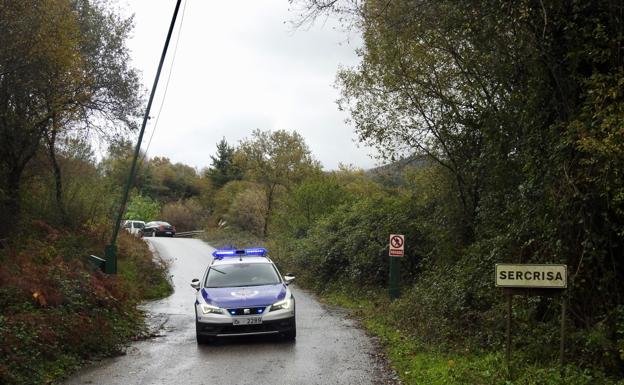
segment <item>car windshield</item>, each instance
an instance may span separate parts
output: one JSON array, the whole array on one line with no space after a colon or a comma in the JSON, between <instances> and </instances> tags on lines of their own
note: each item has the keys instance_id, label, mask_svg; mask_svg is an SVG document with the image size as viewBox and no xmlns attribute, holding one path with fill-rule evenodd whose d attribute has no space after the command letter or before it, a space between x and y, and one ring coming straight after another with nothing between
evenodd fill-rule
<instances>
[{"instance_id":1,"label":"car windshield","mask_svg":"<svg viewBox=\"0 0 624 385\"><path fill-rule=\"evenodd\" d=\"M277 273L272 264L268 263L237 263L211 267L208 273L205 286L213 288L228 287L254 286L279 284L281 282Z\"/></svg>"}]
</instances>

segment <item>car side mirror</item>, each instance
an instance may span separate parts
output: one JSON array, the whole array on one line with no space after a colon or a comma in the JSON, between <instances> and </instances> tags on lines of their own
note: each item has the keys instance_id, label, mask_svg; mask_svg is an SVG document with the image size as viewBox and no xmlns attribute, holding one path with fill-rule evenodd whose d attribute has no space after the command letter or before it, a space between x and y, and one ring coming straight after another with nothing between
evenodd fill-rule
<instances>
[{"instance_id":1,"label":"car side mirror","mask_svg":"<svg viewBox=\"0 0 624 385\"><path fill-rule=\"evenodd\" d=\"M296 277L289 274L288 274L284 276L284 281L286 285L288 285L294 281L295 278Z\"/></svg>"},{"instance_id":2,"label":"car side mirror","mask_svg":"<svg viewBox=\"0 0 624 385\"><path fill-rule=\"evenodd\" d=\"M196 278L192 280L190 286L199 291L200 287L200 280Z\"/></svg>"}]
</instances>

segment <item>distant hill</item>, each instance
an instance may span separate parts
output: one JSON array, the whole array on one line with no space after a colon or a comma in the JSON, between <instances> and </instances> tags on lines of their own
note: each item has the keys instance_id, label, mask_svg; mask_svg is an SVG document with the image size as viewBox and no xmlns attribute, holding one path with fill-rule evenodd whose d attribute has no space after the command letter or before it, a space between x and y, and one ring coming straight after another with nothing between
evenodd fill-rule
<instances>
[{"instance_id":1,"label":"distant hill","mask_svg":"<svg viewBox=\"0 0 624 385\"><path fill-rule=\"evenodd\" d=\"M384 185L393 187L400 186L403 182L403 177L404 171L408 168L422 168L428 166L431 162L426 156L418 155L414 155L409 157L401 159L391 163L373 168L365 171L365 173L375 181Z\"/></svg>"}]
</instances>

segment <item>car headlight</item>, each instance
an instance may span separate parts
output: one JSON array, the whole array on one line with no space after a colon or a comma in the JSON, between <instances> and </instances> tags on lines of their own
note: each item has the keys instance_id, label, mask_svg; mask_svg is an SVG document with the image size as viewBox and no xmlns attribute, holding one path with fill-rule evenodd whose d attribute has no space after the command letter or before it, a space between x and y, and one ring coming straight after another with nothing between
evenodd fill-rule
<instances>
[{"instance_id":1,"label":"car headlight","mask_svg":"<svg viewBox=\"0 0 624 385\"><path fill-rule=\"evenodd\" d=\"M272 305L270 311L281 310L285 310L290 308L292 300L290 299L292 298L284 298L286 299L277 302Z\"/></svg>"},{"instance_id":2,"label":"car headlight","mask_svg":"<svg viewBox=\"0 0 624 385\"><path fill-rule=\"evenodd\" d=\"M223 313L223 310L221 308L207 304L201 304L200 306L203 313L206 314L212 313L221 314Z\"/></svg>"}]
</instances>

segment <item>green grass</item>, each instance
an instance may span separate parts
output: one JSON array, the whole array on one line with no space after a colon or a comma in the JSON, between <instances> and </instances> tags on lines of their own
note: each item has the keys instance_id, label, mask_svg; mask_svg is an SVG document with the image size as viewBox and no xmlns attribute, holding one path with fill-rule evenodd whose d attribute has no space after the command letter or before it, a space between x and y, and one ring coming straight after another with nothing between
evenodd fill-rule
<instances>
[{"instance_id":1,"label":"green grass","mask_svg":"<svg viewBox=\"0 0 624 385\"><path fill-rule=\"evenodd\" d=\"M360 320L365 330L379 338L392 367L396 372L404 384L433 385L485 385L490 384L525 385L623 385L624 381L607 378L600 373L586 371L574 366L567 366L561 374L556 362L544 363L543 367L527 363L518 358L512 362L512 374L508 377L503 352L471 350L467 347L445 351L421 342L419 336L410 335L405 326L410 320L392 316L392 305L385 292L358 289L349 290L332 288L321 294L321 299L326 303L350 309L352 316Z\"/></svg>"}]
</instances>

